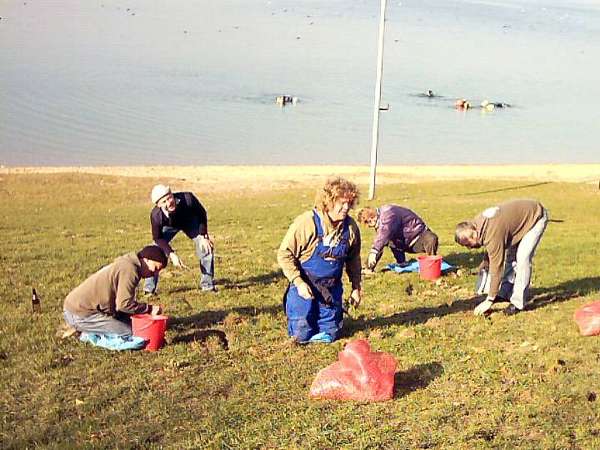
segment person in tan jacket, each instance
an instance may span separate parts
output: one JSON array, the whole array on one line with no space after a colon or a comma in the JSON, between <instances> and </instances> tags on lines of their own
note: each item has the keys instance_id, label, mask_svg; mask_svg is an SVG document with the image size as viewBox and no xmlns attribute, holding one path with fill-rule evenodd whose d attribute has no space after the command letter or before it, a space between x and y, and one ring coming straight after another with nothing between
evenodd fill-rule
<instances>
[{"instance_id":1,"label":"person in tan jacket","mask_svg":"<svg viewBox=\"0 0 600 450\"><path fill-rule=\"evenodd\" d=\"M455 240L458 244L471 248L486 247L484 262L489 262L489 271L491 279L487 298L475 308L475 315L485 314L491 307L494 301L501 298L507 300L511 303L503 312L508 315L516 314L526 308L528 291L530 284L533 257L548 223L548 212L541 203L535 200L511 200L485 210L471 221L461 222L456 226Z\"/></svg>"},{"instance_id":2,"label":"person in tan jacket","mask_svg":"<svg viewBox=\"0 0 600 450\"><path fill-rule=\"evenodd\" d=\"M343 299L342 276L345 269L352 285L351 302L358 307L362 294L361 287L360 232L356 222L347 214L358 198L358 190L355 184L341 178L334 178L327 181L317 194L314 209L298 216L291 225L282 242L277 253L278 262L290 284L284 296L285 309L288 322L288 334L299 343L314 342L331 342L338 338L343 325Z\"/></svg>"},{"instance_id":3,"label":"person in tan jacket","mask_svg":"<svg viewBox=\"0 0 600 450\"><path fill-rule=\"evenodd\" d=\"M161 307L137 301L136 289L141 279L157 275L168 263L167 257L161 248L154 245L150 245L143 248L140 252L127 254L118 258L89 277L67 295L64 302L63 311L66 324L74 331L98 334L108 334L122 336L127 336L132 334L130 315L149 313L156 315L161 314Z\"/></svg>"}]
</instances>

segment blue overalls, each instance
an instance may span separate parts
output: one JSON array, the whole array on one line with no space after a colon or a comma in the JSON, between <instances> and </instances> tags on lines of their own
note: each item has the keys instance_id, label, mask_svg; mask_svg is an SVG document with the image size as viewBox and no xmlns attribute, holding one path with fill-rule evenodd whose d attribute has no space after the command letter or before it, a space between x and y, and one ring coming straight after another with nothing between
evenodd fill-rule
<instances>
[{"instance_id":1,"label":"blue overalls","mask_svg":"<svg viewBox=\"0 0 600 450\"><path fill-rule=\"evenodd\" d=\"M321 333L327 333L331 339L324 342L336 340L343 325L343 292L342 277L343 269L349 249L349 233L348 218L344 220L342 233L339 241L332 246L325 245L323 241L324 233L320 217L314 209L313 218L316 228L318 240L317 246L309 259L301 264L302 279L310 286L314 299L305 299L300 296L295 285L290 284L285 297L285 308L288 321L288 334L301 342L307 342L314 336Z\"/></svg>"}]
</instances>

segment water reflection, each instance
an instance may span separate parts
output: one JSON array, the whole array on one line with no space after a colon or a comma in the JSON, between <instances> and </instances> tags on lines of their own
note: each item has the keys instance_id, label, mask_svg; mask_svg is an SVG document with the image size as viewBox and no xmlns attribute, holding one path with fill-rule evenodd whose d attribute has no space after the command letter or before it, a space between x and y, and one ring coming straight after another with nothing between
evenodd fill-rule
<instances>
[{"instance_id":1,"label":"water reflection","mask_svg":"<svg viewBox=\"0 0 600 450\"><path fill-rule=\"evenodd\" d=\"M368 162L375 70L378 2L371 0L343 1L233 0L226 2L147 2L142 0L85 2L72 0L55 0L47 2L4 2L0 9L0 164L18 165L125 164L286 164L317 163L362 164ZM600 12L592 1L563 4L547 0L485 1L405 0L388 3L383 99L392 109L381 114L381 163L440 163L577 162L596 161L600 114L591 99L600 98L596 66L600 56ZM484 100L508 102L516 107L481 114L477 111L454 111L454 100L465 97L476 107ZM299 96L299 104L281 108L274 103L277 95ZM421 95L432 88L435 97Z\"/></svg>"}]
</instances>

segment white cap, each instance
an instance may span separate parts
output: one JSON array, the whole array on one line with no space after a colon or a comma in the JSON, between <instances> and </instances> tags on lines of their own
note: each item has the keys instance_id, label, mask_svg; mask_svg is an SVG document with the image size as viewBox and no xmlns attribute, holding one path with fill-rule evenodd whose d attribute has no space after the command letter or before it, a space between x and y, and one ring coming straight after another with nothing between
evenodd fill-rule
<instances>
[{"instance_id":1,"label":"white cap","mask_svg":"<svg viewBox=\"0 0 600 450\"><path fill-rule=\"evenodd\" d=\"M151 201L155 204L162 198L167 195L171 193L171 190L169 186L161 185L163 184L159 184L154 186L151 192Z\"/></svg>"}]
</instances>

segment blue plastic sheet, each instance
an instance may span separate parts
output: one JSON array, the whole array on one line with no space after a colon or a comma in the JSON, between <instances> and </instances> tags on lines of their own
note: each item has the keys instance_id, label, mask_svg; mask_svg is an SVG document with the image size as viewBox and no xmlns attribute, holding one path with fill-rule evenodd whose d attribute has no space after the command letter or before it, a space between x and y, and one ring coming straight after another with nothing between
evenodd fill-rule
<instances>
[{"instance_id":1,"label":"blue plastic sheet","mask_svg":"<svg viewBox=\"0 0 600 450\"><path fill-rule=\"evenodd\" d=\"M387 265L387 268L392 271L399 273L419 272L419 262L415 260L411 260L404 264L392 263ZM455 267L446 262L442 261L441 267L441 271L444 272L454 268Z\"/></svg>"},{"instance_id":2,"label":"blue plastic sheet","mask_svg":"<svg viewBox=\"0 0 600 450\"><path fill-rule=\"evenodd\" d=\"M83 332L80 336L80 341L89 343L93 345L111 350L121 351L122 350L138 350L144 348L146 341L145 339L135 336L122 336L110 334L99 334Z\"/></svg>"},{"instance_id":3,"label":"blue plastic sheet","mask_svg":"<svg viewBox=\"0 0 600 450\"><path fill-rule=\"evenodd\" d=\"M312 336L309 340L309 342L314 343L331 343L334 341L333 340L332 336L327 333L323 332L321 332Z\"/></svg>"}]
</instances>

